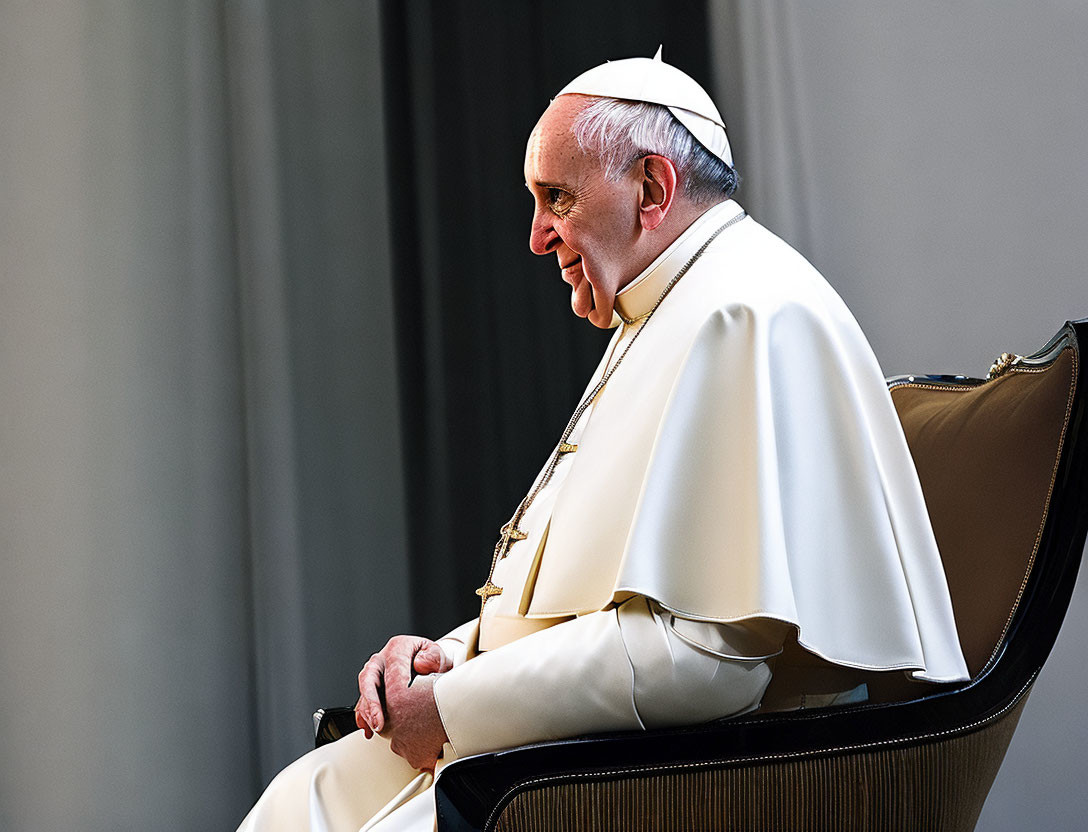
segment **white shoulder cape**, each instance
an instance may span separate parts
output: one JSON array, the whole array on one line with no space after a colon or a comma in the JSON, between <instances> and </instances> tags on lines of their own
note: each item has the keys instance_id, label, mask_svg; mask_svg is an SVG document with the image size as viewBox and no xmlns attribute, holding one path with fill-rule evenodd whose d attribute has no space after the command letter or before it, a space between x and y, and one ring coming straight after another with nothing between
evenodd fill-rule
<instances>
[{"instance_id":1,"label":"white shoulder cape","mask_svg":"<svg viewBox=\"0 0 1088 832\"><path fill-rule=\"evenodd\" d=\"M548 618L603 609L638 593L687 618L723 622L765 617L796 625L800 645L832 663L861 668L913 670L916 678L942 682L969 678L957 637L947 585L915 469L879 365L859 325L835 291L801 255L749 217L722 233L668 295L596 402L552 512L548 536L530 592L527 617Z\"/></svg>"}]
</instances>

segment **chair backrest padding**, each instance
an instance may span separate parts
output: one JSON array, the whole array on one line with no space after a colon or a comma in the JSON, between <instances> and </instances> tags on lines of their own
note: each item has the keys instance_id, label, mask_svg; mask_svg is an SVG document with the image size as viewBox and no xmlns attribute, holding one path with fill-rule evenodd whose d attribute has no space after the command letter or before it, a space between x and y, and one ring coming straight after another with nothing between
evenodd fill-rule
<instances>
[{"instance_id":1,"label":"chair backrest padding","mask_svg":"<svg viewBox=\"0 0 1088 832\"><path fill-rule=\"evenodd\" d=\"M1046 367L1013 366L997 378L976 386L909 383L893 387L891 391L918 473L946 573L961 645L972 677L983 668L1001 642L1034 562L1052 490L1074 393L1076 358L1073 348L1066 348Z\"/></svg>"}]
</instances>

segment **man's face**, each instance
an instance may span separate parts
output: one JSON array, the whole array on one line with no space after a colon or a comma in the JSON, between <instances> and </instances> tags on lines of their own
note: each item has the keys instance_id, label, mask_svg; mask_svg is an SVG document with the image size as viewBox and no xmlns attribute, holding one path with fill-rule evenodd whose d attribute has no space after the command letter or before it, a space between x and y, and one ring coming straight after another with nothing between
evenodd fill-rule
<instances>
[{"instance_id":1,"label":"man's face","mask_svg":"<svg viewBox=\"0 0 1088 832\"><path fill-rule=\"evenodd\" d=\"M572 286L571 306L575 313L601 328L610 326L614 295L634 277L631 252L639 227L637 182L630 176L618 182L608 182L597 160L582 152L570 130L574 117L590 99L580 95L563 95L553 101L532 132L527 147L524 171L527 186L534 196L535 204L530 237L530 249L537 254L555 254L564 280Z\"/></svg>"}]
</instances>

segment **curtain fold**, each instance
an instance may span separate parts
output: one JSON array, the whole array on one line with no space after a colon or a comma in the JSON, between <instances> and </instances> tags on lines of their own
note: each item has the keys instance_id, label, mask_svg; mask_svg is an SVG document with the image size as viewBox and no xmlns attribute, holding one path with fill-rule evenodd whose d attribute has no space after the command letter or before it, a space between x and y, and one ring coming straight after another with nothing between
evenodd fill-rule
<instances>
[{"instance_id":1,"label":"curtain fold","mask_svg":"<svg viewBox=\"0 0 1088 832\"><path fill-rule=\"evenodd\" d=\"M230 203L219 17L215 4L25 4L5 3L0 11L0 329L0 770L0 828L11 829L213 828L240 810L257 782L253 725L248 718L251 684L244 488L245 470Z\"/></svg>"},{"instance_id":2,"label":"curtain fold","mask_svg":"<svg viewBox=\"0 0 1088 832\"><path fill-rule=\"evenodd\" d=\"M0 4L0 452L0 821L2 829L232 829L278 769L313 745L309 715L317 705L351 703L358 668L391 634L411 629L391 277L377 2L304 7L263 0L173 3L117 1L104 3Z\"/></svg>"},{"instance_id":3,"label":"curtain fold","mask_svg":"<svg viewBox=\"0 0 1088 832\"><path fill-rule=\"evenodd\" d=\"M227 4L224 17L230 86L234 213L241 294L240 334L245 362L245 404L256 699L255 728L261 744L261 781L265 782L312 743L308 716L316 706L353 703L357 670L389 636L411 628L397 371L391 285L378 11L376 3L300 8L286 1Z\"/></svg>"}]
</instances>

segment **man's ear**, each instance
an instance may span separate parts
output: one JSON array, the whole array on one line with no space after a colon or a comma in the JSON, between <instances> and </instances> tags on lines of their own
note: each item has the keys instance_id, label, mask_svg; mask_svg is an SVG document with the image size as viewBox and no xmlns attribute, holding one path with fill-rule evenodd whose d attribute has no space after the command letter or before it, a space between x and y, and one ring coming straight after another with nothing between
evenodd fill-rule
<instances>
[{"instance_id":1,"label":"man's ear","mask_svg":"<svg viewBox=\"0 0 1088 832\"><path fill-rule=\"evenodd\" d=\"M639 161L640 181L640 205L639 216L642 227L646 230L652 230L659 226L669 211L678 186L678 173L672 161L660 155L647 155Z\"/></svg>"}]
</instances>

